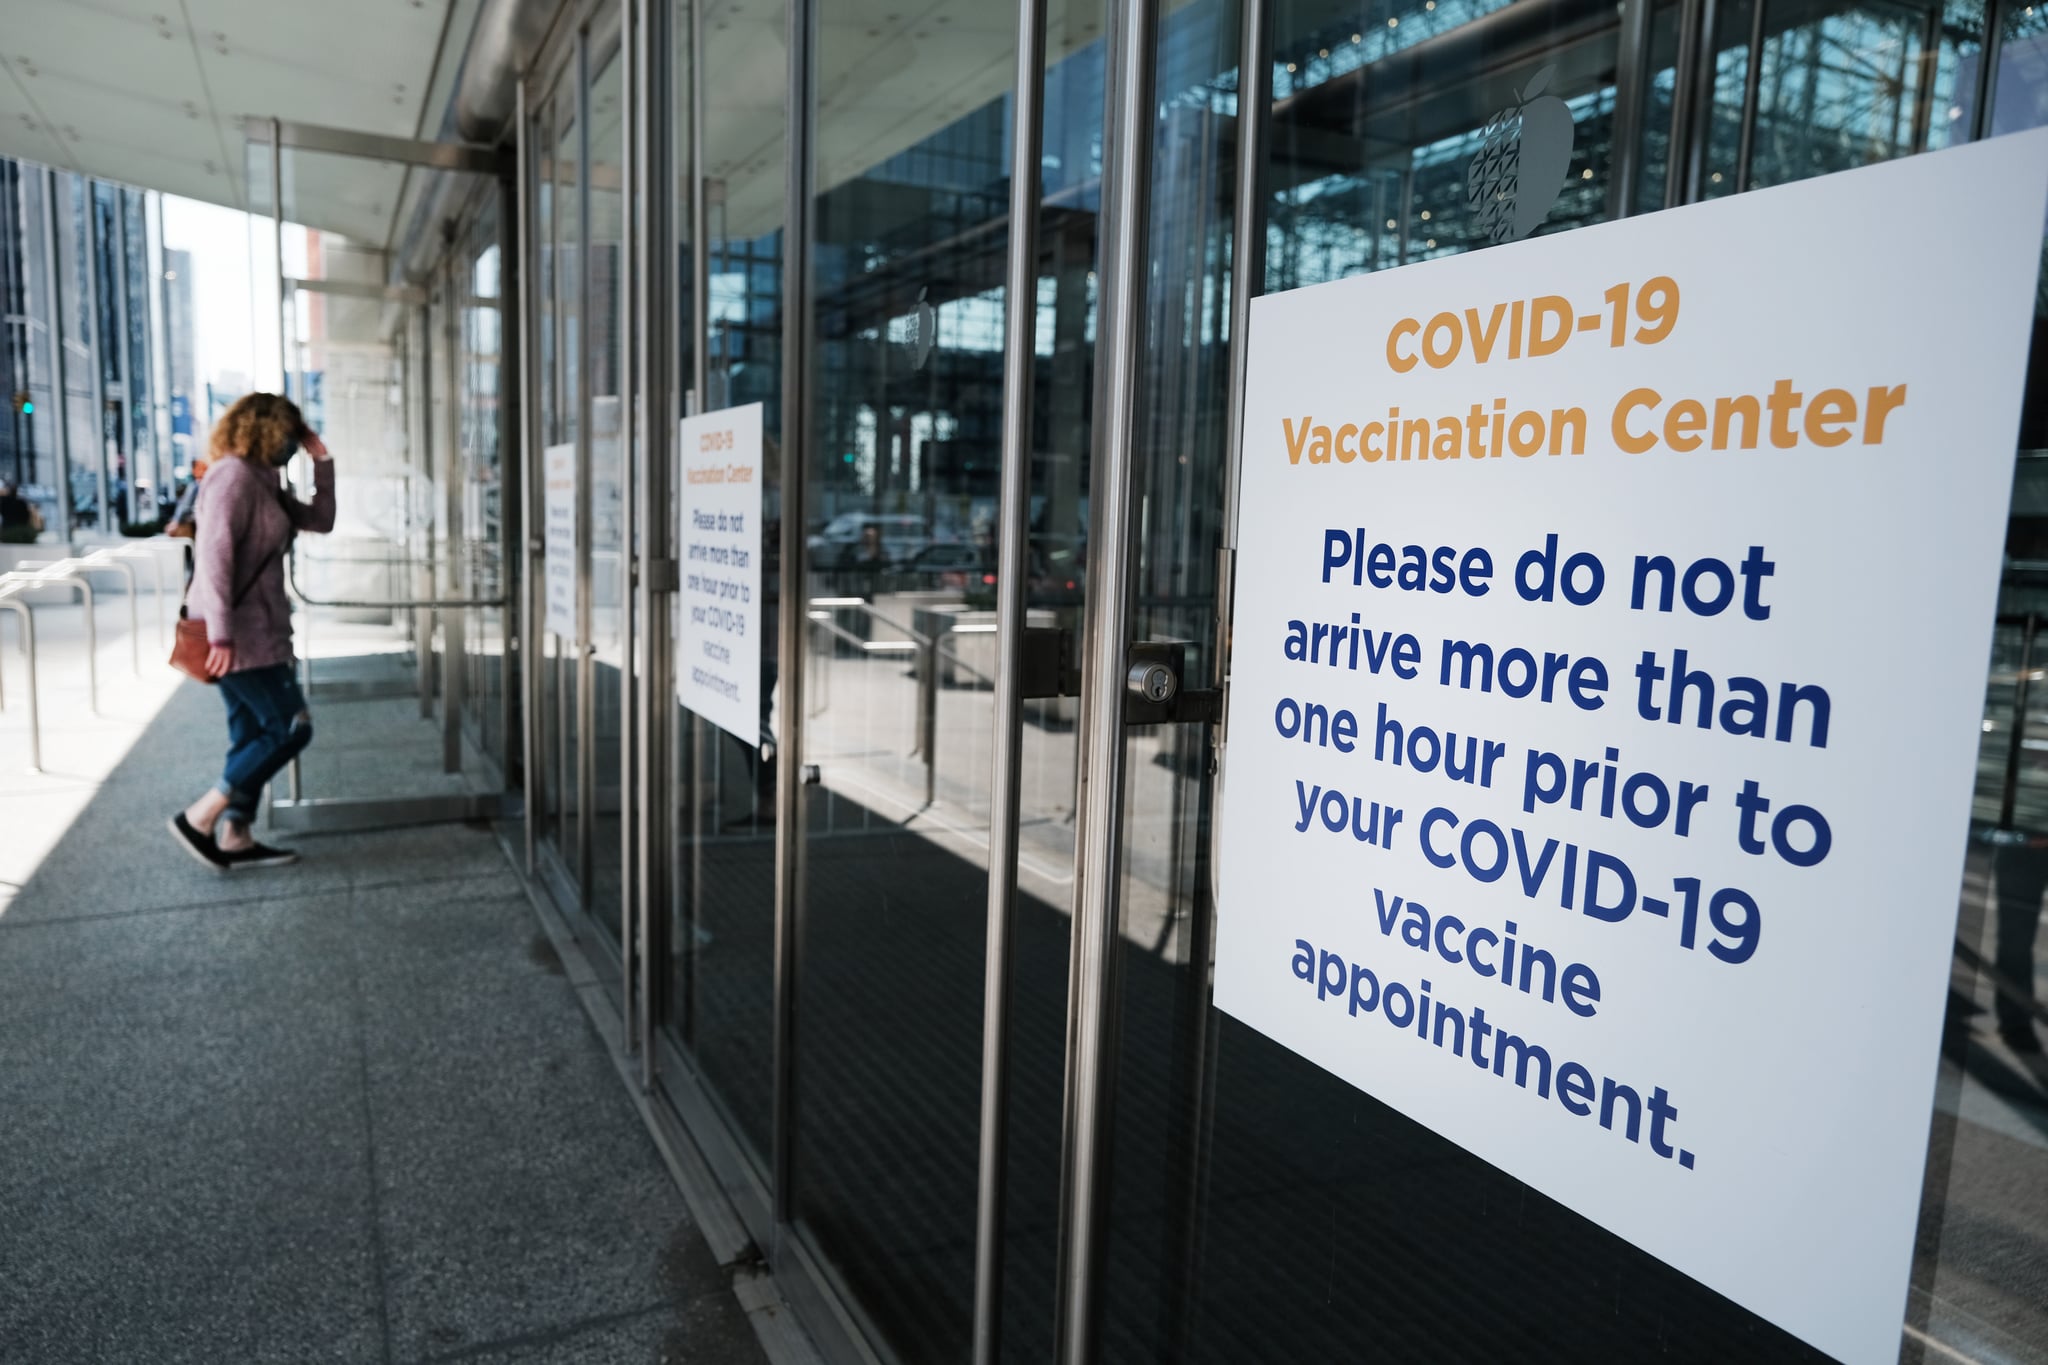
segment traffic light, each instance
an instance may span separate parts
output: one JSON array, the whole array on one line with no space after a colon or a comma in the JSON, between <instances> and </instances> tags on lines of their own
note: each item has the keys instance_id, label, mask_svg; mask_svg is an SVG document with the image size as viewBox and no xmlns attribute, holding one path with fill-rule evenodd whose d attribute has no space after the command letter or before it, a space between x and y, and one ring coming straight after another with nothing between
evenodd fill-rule
<instances>
[{"instance_id":1,"label":"traffic light","mask_svg":"<svg viewBox=\"0 0 2048 1365\"><path fill-rule=\"evenodd\" d=\"M33 401L27 393L17 392L14 396L14 405L17 412L24 415L33 415L35 410Z\"/></svg>"}]
</instances>

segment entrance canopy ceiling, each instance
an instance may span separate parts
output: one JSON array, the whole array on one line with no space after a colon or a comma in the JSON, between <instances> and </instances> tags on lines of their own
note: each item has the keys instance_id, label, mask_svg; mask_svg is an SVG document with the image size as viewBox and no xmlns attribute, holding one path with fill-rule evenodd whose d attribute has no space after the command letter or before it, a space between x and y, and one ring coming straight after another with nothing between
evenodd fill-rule
<instances>
[{"instance_id":1,"label":"entrance canopy ceiling","mask_svg":"<svg viewBox=\"0 0 2048 1365\"><path fill-rule=\"evenodd\" d=\"M436 138L478 0L6 0L7 22L0 30L0 155L260 213L270 212L266 165L251 184L243 123L245 116L270 117L405 138ZM332 157L321 164L319 193L295 204L288 174L286 216L379 247L390 244L407 188L405 172L386 163Z\"/></svg>"}]
</instances>

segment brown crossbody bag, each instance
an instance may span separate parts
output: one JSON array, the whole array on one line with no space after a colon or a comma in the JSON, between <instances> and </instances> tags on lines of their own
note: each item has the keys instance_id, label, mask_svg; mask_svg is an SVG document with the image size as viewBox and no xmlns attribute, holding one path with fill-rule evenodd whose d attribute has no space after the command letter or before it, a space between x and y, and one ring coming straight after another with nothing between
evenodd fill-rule
<instances>
[{"instance_id":1,"label":"brown crossbody bag","mask_svg":"<svg viewBox=\"0 0 2048 1365\"><path fill-rule=\"evenodd\" d=\"M202 683L210 685L218 681L208 672L207 661L211 646L205 620L188 616L185 604L181 601L169 665L178 671ZM256 571L230 602L230 616L235 611L267 570L282 554L289 541L288 537Z\"/></svg>"}]
</instances>

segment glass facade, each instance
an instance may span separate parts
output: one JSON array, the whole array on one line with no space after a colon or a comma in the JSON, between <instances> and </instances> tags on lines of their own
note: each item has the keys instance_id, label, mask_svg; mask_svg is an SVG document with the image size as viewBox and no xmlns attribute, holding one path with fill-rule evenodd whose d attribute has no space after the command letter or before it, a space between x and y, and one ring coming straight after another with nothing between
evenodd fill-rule
<instances>
[{"instance_id":1,"label":"glass facade","mask_svg":"<svg viewBox=\"0 0 2048 1365\"><path fill-rule=\"evenodd\" d=\"M1237 296L1319 284L1917 154L2048 122L2044 20L2015 4L1792 4L1777 0L1270 0L1253 26L1229 0L1151 7L1045 3L1042 92L1019 100L1016 13L943 3L900 14L834 0L642 3L563 35L529 87L522 126L530 484L545 446L574 445L580 474L579 640L539 632L533 798L555 893L613 968L650 955L652 988L617 993L654 1082L831 1359L1277 1361L1381 1353L1391 1358L1821 1360L1815 1349L1212 1007L1214 727L1182 723L1125 727L1113 962L1095 963L1073 926L1088 839L1082 738L1092 704L1072 680L1105 562L1131 576L1130 639L1184 649L1192 677L1221 676ZM2037 347L2028 391L1947 1024L1901 1360L2048 1357L2041 1267L2048 1262L2048 1079L2038 1049L2048 807L2038 766L2040 621L2048 614L2048 404ZM759 735L736 736L675 703L672 673L627 605L638 582L662 611L687 488L634 529L638 481L675 459L674 434L640 419L638 347L659 347L672 413L763 405ZM1540 93L1563 103L1572 137L1549 212L1519 223L1499 128ZM1102 303L1110 188L1134 138L1149 147L1141 313L1115 324ZM1105 493L1103 346L1136 346L1131 530L1090 522ZM1009 712L999 683L1005 537L1041 677ZM1088 1124L1096 1138L1092 1309L1073 1308L1075 1137ZM1120 44L1145 42L1154 89L1149 127L1116 123ZM1014 224L1019 106L1038 109L1035 223ZM1108 982L1113 1022L1099 1044L1076 1032L1078 992ZM1074 1076L1084 1063L1115 1075L1109 1107L1077 1109ZM658 241L637 242L640 181L663 199ZM648 753L642 804L634 738L662 714L666 747ZM996 848L1015 848L1013 896L990 884ZM1023 307L1028 363L1006 358L1010 317ZM999 784L997 750L1015 742L1017 791ZM1023 388L1030 423L1010 434L1005 399Z\"/></svg>"}]
</instances>

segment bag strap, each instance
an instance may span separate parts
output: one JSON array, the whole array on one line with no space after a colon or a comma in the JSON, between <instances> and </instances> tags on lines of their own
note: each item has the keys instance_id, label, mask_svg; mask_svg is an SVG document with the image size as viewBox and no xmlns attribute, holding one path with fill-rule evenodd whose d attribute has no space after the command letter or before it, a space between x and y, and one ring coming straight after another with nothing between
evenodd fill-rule
<instances>
[{"instance_id":1,"label":"bag strap","mask_svg":"<svg viewBox=\"0 0 2048 1365\"><path fill-rule=\"evenodd\" d=\"M273 551L235 594L229 604L230 615L238 608L273 563L279 561L295 537L295 527L288 527L287 532ZM186 619L186 604L192 579L188 576L180 602L179 619ZM283 500L281 495L279 501L281 507Z\"/></svg>"},{"instance_id":2,"label":"bag strap","mask_svg":"<svg viewBox=\"0 0 2048 1365\"><path fill-rule=\"evenodd\" d=\"M237 592L229 604L231 613L236 610L272 565L280 560L291 538L288 534L251 576L241 590Z\"/></svg>"}]
</instances>

